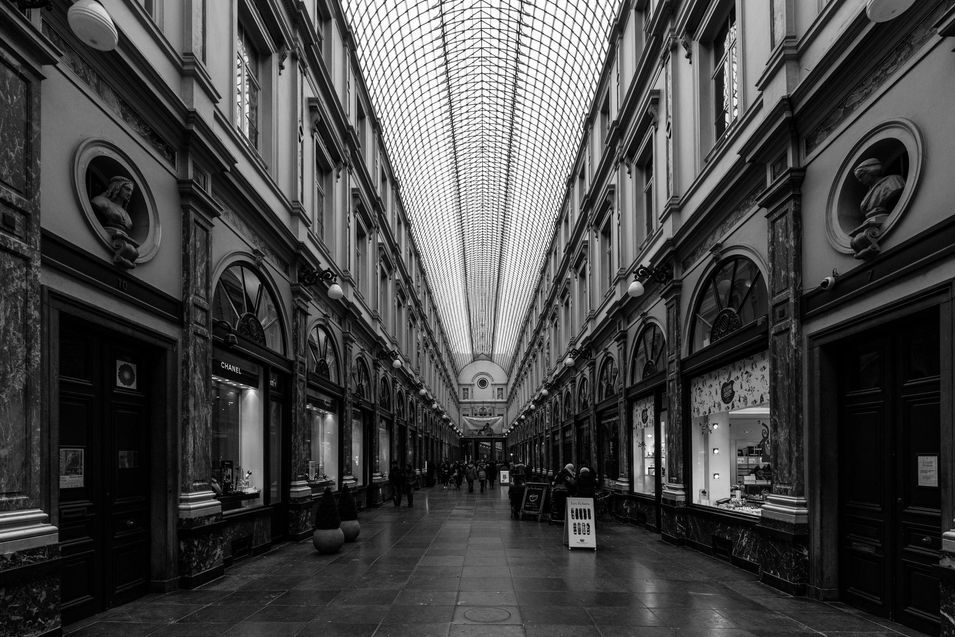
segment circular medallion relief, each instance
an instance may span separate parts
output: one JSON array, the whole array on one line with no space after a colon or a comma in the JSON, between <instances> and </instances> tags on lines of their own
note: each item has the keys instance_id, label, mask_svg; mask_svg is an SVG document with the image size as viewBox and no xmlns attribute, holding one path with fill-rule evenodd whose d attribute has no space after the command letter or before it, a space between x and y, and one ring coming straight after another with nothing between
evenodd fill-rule
<instances>
[{"instance_id":1,"label":"circular medallion relief","mask_svg":"<svg viewBox=\"0 0 955 637\"><path fill-rule=\"evenodd\" d=\"M128 269L150 260L157 254L161 239L161 229L155 201L143 175L126 154L113 144L104 140L92 139L82 142L75 153L73 175L75 192L81 209L90 229L103 245L116 266Z\"/></svg>"},{"instance_id":2,"label":"circular medallion relief","mask_svg":"<svg viewBox=\"0 0 955 637\"><path fill-rule=\"evenodd\" d=\"M487 388L489 384L487 379L482 377L482 378L478 379L477 383L478 387L482 389L486 389Z\"/></svg>"},{"instance_id":3,"label":"circular medallion relief","mask_svg":"<svg viewBox=\"0 0 955 637\"><path fill-rule=\"evenodd\" d=\"M907 120L894 120L880 125L866 134L853 148L841 165L832 186L827 205L826 229L829 242L838 251L864 260L878 254L886 237L896 226L908 209L918 184L923 165L923 145L920 133L914 124Z\"/></svg>"}]
</instances>

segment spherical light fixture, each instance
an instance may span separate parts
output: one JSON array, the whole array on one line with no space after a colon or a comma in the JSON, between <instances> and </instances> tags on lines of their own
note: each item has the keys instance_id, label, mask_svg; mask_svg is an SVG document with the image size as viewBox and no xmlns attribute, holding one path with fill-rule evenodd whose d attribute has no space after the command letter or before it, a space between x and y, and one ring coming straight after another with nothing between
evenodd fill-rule
<instances>
[{"instance_id":1,"label":"spherical light fixture","mask_svg":"<svg viewBox=\"0 0 955 637\"><path fill-rule=\"evenodd\" d=\"M549 394L549 392L547 388L542 388L541 393L541 394L543 397L547 397Z\"/></svg>"},{"instance_id":2,"label":"spherical light fixture","mask_svg":"<svg viewBox=\"0 0 955 637\"><path fill-rule=\"evenodd\" d=\"M427 391L423 386L421 389L420 387L418 394L423 397L427 395Z\"/></svg>"},{"instance_id":3,"label":"spherical light fixture","mask_svg":"<svg viewBox=\"0 0 955 637\"><path fill-rule=\"evenodd\" d=\"M111 51L118 45L118 32L110 16L104 7L95 0L78 0L68 11L68 23L75 35L89 47L102 51Z\"/></svg>"},{"instance_id":4,"label":"spherical light fixture","mask_svg":"<svg viewBox=\"0 0 955 637\"><path fill-rule=\"evenodd\" d=\"M438 408L438 404L435 402L433 402L432 405L432 409L437 410Z\"/></svg>"},{"instance_id":5,"label":"spherical light fixture","mask_svg":"<svg viewBox=\"0 0 955 637\"><path fill-rule=\"evenodd\" d=\"M866 8L866 12L869 19L873 22L879 23L889 21L900 15L907 10L914 4L915 0L868 0Z\"/></svg>"},{"instance_id":6,"label":"spherical light fixture","mask_svg":"<svg viewBox=\"0 0 955 637\"><path fill-rule=\"evenodd\" d=\"M632 298L636 298L642 296L645 291L643 284L638 280L633 280L629 285L627 291L628 296Z\"/></svg>"},{"instance_id":7,"label":"spherical light fixture","mask_svg":"<svg viewBox=\"0 0 955 637\"><path fill-rule=\"evenodd\" d=\"M329 286L328 291L328 297L333 300L338 300L344 297L344 293L342 288L336 281Z\"/></svg>"},{"instance_id":8,"label":"spherical light fixture","mask_svg":"<svg viewBox=\"0 0 955 637\"><path fill-rule=\"evenodd\" d=\"M575 360L572 356L568 355L564 360L563 362L564 366L569 368L574 366L575 364Z\"/></svg>"},{"instance_id":9,"label":"spherical light fixture","mask_svg":"<svg viewBox=\"0 0 955 637\"><path fill-rule=\"evenodd\" d=\"M402 362L400 358L401 357L397 357L392 361L392 366L394 369L398 369L402 367Z\"/></svg>"}]
</instances>

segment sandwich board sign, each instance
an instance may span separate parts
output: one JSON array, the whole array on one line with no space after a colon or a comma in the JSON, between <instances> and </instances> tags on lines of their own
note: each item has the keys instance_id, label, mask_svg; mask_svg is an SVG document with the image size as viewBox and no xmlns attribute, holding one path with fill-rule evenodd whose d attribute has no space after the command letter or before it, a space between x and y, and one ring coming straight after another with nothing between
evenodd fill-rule
<instances>
[{"instance_id":1,"label":"sandwich board sign","mask_svg":"<svg viewBox=\"0 0 955 637\"><path fill-rule=\"evenodd\" d=\"M499 485L504 486L510 485L510 474L509 470L499 470Z\"/></svg>"},{"instance_id":2,"label":"sandwich board sign","mask_svg":"<svg viewBox=\"0 0 955 637\"><path fill-rule=\"evenodd\" d=\"M565 542L569 549L580 548L590 548L596 551L596 532L594 512L594 502L592 498L586 498L568 497L565 509Z\"/></svg>"},{"instance_id":3,"label":"sandwich board sign","mask_svg":"<svg viewBox=\"0 0 955 637\"><path fill-rule=\"evenodd\" d=\"M545 483L528 482L526 483L520 510L520 519L533 516L539 521L542 514L544 504L547 499L547 494L549 490L549 484Z\"/></svg>"}]
</instances>

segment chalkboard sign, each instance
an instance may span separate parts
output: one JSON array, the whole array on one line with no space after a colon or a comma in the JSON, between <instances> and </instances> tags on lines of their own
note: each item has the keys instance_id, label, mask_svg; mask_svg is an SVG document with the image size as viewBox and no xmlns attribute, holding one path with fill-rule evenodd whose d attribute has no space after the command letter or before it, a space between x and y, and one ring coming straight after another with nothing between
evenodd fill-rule
<instances>
[{"instance_id":1,"label":"chalkboard sign","mask_svg":"<svg viewBox=\"0 0 955 637\"><path fill-rule=\"evenodd\" d=\"M540 517L544 510L543 508L550 488L549 484L545 483L527 482L525 486L520 512L521 520L526 516L535 516L539 522Z\"/></svg>"}]
</instances>

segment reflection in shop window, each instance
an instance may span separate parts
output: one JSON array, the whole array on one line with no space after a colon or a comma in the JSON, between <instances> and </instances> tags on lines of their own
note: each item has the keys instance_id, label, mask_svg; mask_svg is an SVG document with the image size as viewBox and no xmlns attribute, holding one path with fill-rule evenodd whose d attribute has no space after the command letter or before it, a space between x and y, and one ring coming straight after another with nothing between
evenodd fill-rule
<instances>
[{"instance_id":1,"label":"reflection in shop window","mask_svg":"<svg viewBox=\"0 0 955 637\"><path fill-rule=\"evenodd\" d=\"M657 415L654 410L654 396L649 396L634 403L632 408L633 440L632 458L633 462L634 492L655 495L655 481L658 473L665 482L666 452L666 411ZM659 418L659 434L656 430L655 422ZM656 447L659 443L659 453Z\"/></svg>"},{"instance_id":2,"label":"reflection in shop window","mask_svg":"<svg viewBox=\"0 0 955 637\"><path fill-rule=\"evenodd\" d=\"M311 404L307 408L311 437L309 443L308 478L310 482L323 483L322 486L330 486L334 489L338 474L338 420L336 414Z\"/></svg>"},{"instance_id":3,"label":"reflection in shop window","mask_svg":"<svg viewBox=\"0 0 955 637\"><path fill-rule=\"evenodd\" d=\"M388 471L391 465L390 440L387 421L383 419L379 420L378 435L378 465L376 473L384 473Z\"/></svg>"}]
</instances>

